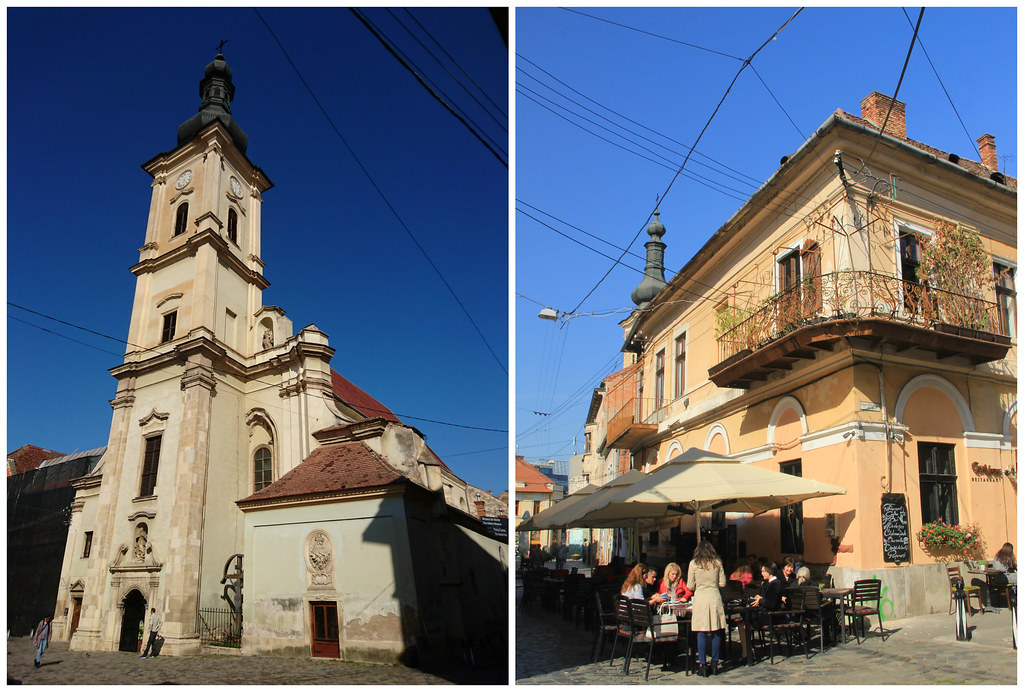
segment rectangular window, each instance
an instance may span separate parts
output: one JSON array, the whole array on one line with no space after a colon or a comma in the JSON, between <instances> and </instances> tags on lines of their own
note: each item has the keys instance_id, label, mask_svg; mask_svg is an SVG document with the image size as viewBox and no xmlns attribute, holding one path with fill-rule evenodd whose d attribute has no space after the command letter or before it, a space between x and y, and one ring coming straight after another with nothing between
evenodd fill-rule
<instances>
[{"instance_id":1,"label":"rectangular window","mask_svg":"<svg viewBox=\"0 0 1024 692\"><path fill-rule=\"evenodd\" d=\"M654 406L655 410L662 408L664 404L664 398L665 391L664 387L665 379L665 350L663 349L656 354L655 363L655 395Z\"/></svg>"},{"instance_id":2,"label":"rectangular window","mask_svg":"<svg viewBox=\"0 0 1024 692\"><path fill-rule=\"evenodd\" d=\"M590 453L592 444L592 432L585 432L585 448L584 453Z\"/></svg>"},{"instance_id":3,"label":"rectangular window","mask_svg":"<svg viewBox=\"0 0 1024 692\"><path fill-rule=\"evenodd\" d=\"M163 319L163 326L162 330L161 343L165 343L173 340L176 326L176 310L165 315Z\"/></svg>"},{"instance_id":4,"label":"rectangular window","mask_svg":"<svg viewBox=\"0 0 1024 692\"><path fill-rule=\"evenodd\" d=\"M143 467L139 497L153 496L156 483L162 436L156 435L151 437L146 438Z\"/></svg>"},{"instance_id":5,"label":"rectangular window","mask_svg":"<svg viewBox=\"0 0 1024 692\"><path fill-rule=\"evenodd\" d=\"M1015 338L1015 296L1014 269L999 263L993 263L993 270L995 285L995 291L999 321L1000 333Z\"/></svg>"},{"instance_id":6,"label":"rectangular window","mask_svg":"<svg viewBox=\"0 0 1024 692\"><path fill-rule=\"evenodd\" d=\"M784 333L799 325L802 317L802 298L800 290L801 268L799 251L793 250L778 259L778 314L777 327L780 333Z\"/></svg>"},{"instance_id":7,"label":"rectangular window","mask_svg":"<svg viewBox=\"0 0 1024 692\"><path fill-rule=\"evenodd\" d=\"M81 557L86 558L90 557L93 537L93 532L89 531L84 533L84 545L83 552Z\"/></svg>"},{"instance_id":8,"label":"rectangular window","mask_svg":"<svg viewBox=\"0 0 1024 692\"><path fill-rule=\"evenodd\" d=\"M686 334L684 333L675 338L675 365L674 390L676 399L684 394L686 382L685 380L686 350Z\"/></svg>"},{"instance_id":9,"label":"rectangular window","mask_svg":"<svg viewBox=\"0 0 1024 692\"><path fill-rule=\"evenodd\" d=\"M796 503L780 508L780 534L781 552L786 553L804 553L804 523L802 509L802 503ZM802 476L802 463L799 459L794 461L781 462L779 468L781 473L797 476Z\"/></svg>"},{"instance_id":10,"label":"rectangular window","mask_svg":"<svg viewBox=\"0 0 1024 692\"><path fill-rule=\"evenodd\" d=\"M918 450L921 498L922 523L928 523L940 519L950 524L958 524L957 489L957 480L954 453L954 444L918 443Z\"/></svg>"},{"instance_id":11,"label":"rectangular window","mask_svg":"<svg viewBox=\"0 0 1024 692\"><path fill-rule=\"evenodd\" d=\"M915 313L919 312L924 298L926 282L921 281L919 275L922 256L920 238L915 234L901 227L899 237L901 278L905 309Z\"/></svg>"}]
</instances>

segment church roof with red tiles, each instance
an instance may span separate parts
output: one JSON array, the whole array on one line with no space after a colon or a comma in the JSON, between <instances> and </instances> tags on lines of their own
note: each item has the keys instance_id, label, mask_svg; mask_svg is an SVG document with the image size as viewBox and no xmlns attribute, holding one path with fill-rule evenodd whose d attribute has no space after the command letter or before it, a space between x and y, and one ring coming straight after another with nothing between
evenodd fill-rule
<instances>
[{"instance_id":1,"label":"church roof with red tiles","mask_svg":"<svg viewBox=\"0 0 1024 692\"><path fill-rule=\"evenodd\" d=\"M332 389L334 394L348 405L368 417L381 417L394 422L402 422L397 416L384 405L367 393L346 379L331 368Z\"/></svg>"},{"instance_id":2,"label":"church roof with red tiles","mask_svg":"<svg viewBox=\"0 0 1024 692\"><path fill-rule=\"evenodd\" d=\"M36 469L43 461L64 456L63 453L44 449L33 445L26 444L13 451L8 454L8 469L9 473L19 474Z\"/></svg>"},{"instance_id":3,"label":"church roof with red tiles","mask_svg":"<svg viewBox=\"0 0 1024 692\"><path fill-rule=\"evenodd\" d=\"M316 448L303 462L270 485L243 499L237 503L257 503L261 501L334 495L345 491L386 486L404 478L402 475L362 442L345 442Z\"/></svg>"}]
</instances>

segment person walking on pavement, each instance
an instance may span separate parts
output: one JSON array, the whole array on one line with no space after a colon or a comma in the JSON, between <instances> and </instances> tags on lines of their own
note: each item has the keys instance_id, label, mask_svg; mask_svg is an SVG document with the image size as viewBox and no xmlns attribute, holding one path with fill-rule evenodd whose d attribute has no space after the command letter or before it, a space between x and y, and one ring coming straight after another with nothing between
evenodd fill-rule
<instances>
[{"instance_id":1,"label":"person walking on pavement","mask_svg":"<svg viewBox=\"0 0 1024 692\"><path fill-rule=\"evenodd\" d=\"M51 631L51 625L52 615L46 615L37 625L33 639L33 645L35 646L36 652L34 663L34 667L39 668L41 665L41 657L47 646Z\"/></svg>"},{"instance_id":2,"label":"person walking on pavement","mask_svg":"<svg viewBox=\"0 0 1024 692\"><path fill-rule=\"evenodd\" d=\"M160 628L162 627L162 618L155 608L151 608L151 613L149 626L150 628L149 638L145 649L139 659L144 659L157 656L156 649L156 642ZM151 648L153 652L152 656L149 655Z\"/></svg>"}]
</instances>

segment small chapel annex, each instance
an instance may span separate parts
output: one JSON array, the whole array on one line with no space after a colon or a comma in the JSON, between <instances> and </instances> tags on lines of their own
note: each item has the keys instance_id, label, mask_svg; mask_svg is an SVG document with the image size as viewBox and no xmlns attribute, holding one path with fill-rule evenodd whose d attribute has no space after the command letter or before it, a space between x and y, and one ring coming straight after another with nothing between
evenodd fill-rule
<instances>
[{"instance_id":1,"label":"small chapel annex","mask_svg":"<svg viewBox=\"0 0 1024 692\"><path fill-rule=\"evenodd\" d=\"M282 308L262 304L262 291L268 287L261 250L261 207L271 179L246 156L248 138L231 113L232 71L220 53L204 68L199 111L177 128L177 146L142 165L153 178L150 210L138 263L130 268L137 278L124 363L110 370L117 382L107 449L93 471L77 481L53 625L54 636L77 650L136 650L153 607L164 616L162 656L199 653L211 637L239 643L243 654L271 653L368 661L426 662L460 654L507 633L507 560L505 542L494 539L481 522L483 493L459 479L425 443L422 434L332 369L329 336L312 324L296 331Z\"/></svg>"}]
</instances>

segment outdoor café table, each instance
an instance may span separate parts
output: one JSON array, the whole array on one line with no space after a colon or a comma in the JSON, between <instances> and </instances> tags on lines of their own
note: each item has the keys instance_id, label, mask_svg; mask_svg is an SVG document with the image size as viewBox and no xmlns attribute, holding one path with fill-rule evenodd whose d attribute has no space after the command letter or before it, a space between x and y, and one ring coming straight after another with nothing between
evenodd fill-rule
<instances>
[{"instance_id":1,"label":"outdoor caf\u00e9 table","mask_svg":"<svg viewBox=\"0 0 1024 692\"><path fill-rule=\"evenodd\" d=\"M845 624L845 613L847 597L854 592L852 588L828 588L826 589L821 589L822 596L828 598L838 601L837 605L840 618L841 635L843 644L847 643Z\"/></svg>"},{"instance_id":2,"label":"outdoor caf\u00e9 table","mask_svg":"<svg viewBox=\"0 0 1024 692\"><path fill-rule=\"evenodd\" d=\"M753 628L751 622L751 608L741 600L739 601L731 601L724 604L726 616L737 614L742 615L746 637L745 648L747 653L746 660L746 666L754 665L753 638Z\"/></svg>"},{"instance_id":3,"label":"outdoor caf\u00e9 table","mask_svg":"<svg viewBox=\"0 0 1024 692\"><path fill-rule=\"evenodd\" d=\"M686 659L686 670L688 675L691 671L690 660L690 639L692 634L691 623L692 606L690 602L674 601L668 601L658 605L658 612L663 614L670 613L675 614L679 627L679 633L680 641L685 641L687 650Z\"/></svg>"},{"instance_id":4,"label":"outdoor caf\u00e9 table","mask_svg":"<svg viewBox=\"0 0 1024 692\"><path fill-rule=\"evenodd\" d=\"M988 569L968 569L966 573L979 576L984 575L986 587L981 589L982 597L982 612L999 612L998 608L992 606L991 592L992 590L991 577L995 575L1004 575L1005 577L1006 572L998 570Z\"/></svg>"}]
</instances>

